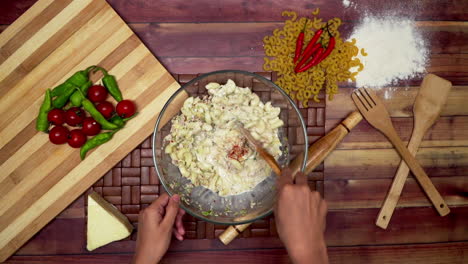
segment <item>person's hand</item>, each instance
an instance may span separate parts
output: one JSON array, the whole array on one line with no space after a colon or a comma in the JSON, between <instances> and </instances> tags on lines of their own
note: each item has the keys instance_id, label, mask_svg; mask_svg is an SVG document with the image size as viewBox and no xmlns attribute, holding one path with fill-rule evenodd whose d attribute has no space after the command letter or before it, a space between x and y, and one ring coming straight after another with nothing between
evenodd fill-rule
<instances>
[{"instance_id":1,"label":"person's hand","mask_svg":"<svg viewBox=\"0 0 468 264\"><path fill-rule=\"evenodd\" d=\"M178 240L183 240L183 236L185 232L182 222L182 217L185 213L185 211L179 208L180 197L177 194L171 197L166 193L164 193L149 206L140 212L138 226L138 234L135 254L133 263L138 264L144 264L148 263L155 264L163 257L169 246L172 233L175 235Z\"/></svg>"},{"instance_id":2,"label":"person's hand","mask_svg":"<svg viewBox=\"0 0 468 264\"><path fill-rule=\"evenodd\" d=\"M277 230L291 258L294 263L328 263L328 259L324 237L326 222L327 205L318 192L311 192L307 182L307 177L302 173L297 174L294 182L291 170L286 168L283 171L277 182L278 194L278 199L275 208L275 214Z\"/></svg>"}]
</instances>

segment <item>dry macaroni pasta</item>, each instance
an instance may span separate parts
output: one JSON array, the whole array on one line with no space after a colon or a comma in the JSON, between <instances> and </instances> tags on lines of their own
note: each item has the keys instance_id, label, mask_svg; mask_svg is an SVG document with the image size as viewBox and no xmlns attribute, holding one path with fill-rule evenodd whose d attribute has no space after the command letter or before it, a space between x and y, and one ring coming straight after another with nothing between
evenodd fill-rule
<instances>
[{"instance_id":1,"label":"dry macaroni pasta","mask_svg":"<svg viewBox=\"0 0 468 264\"><path fill-rule=\"evenodd\" d=\"M251 190L259 183L270 175L271 170L265 161L257 156L257 152L249 147L244 136L240 132L239 125L243 125L264 147L271 155L277 158L281 155L281 144L278 134L278 129L283 125L283 121L279 118L280 108L271 106L271 102L263 103L257 95L248 88L237 87L231 79L225 85L210 82L206 87L210 95L203 98L188 97L181 109L182 113L173 119L170 133L165 139L165 153L169 154L173 164L177 166L183 176L191 180L195 186L203 186L217 192L222 196L239 194Z\"/></svg>"},{"instance_id":2,"label":"dry macaroni pasta","mask_svg":"<svg viewBox=\"0 0 468 264\"><path fill-rule=\"evenodd\" d=\"M355 44L356 40L348 41L342 40L338 29L342 22L338 17L325 22L315 16L319 13L318 7L312 14L314 19L308 19L304 17L298 18L296 13L291 11L284 11L281 15L290 17L285 23L282 29L275 29L272 36L265 36L263 40L265 53L267 57L264 58L264 70L278 72L278 77L276 82L292 99L301 101L306 108L311 99L319 103L318 93L324 87L331 101L334 94L338 93L338 82L343 82L349 80L355 81L355 77L363 68L363 64L355 57L359 54L359 49ZM322 28L328 23L330 33L336 38L336 44L334 49L330 55L319 64L304 72L298 73L294 72L295 65L293 61L296 45L296 39L307 21L304 42L304 48L318 29ZM330 37L325 31L321 38L321 42L326 48ZM358 67L357 72L349 71L354 67ZM361 53L367 55L362 48Z\"/></svg>"}]
</instances>

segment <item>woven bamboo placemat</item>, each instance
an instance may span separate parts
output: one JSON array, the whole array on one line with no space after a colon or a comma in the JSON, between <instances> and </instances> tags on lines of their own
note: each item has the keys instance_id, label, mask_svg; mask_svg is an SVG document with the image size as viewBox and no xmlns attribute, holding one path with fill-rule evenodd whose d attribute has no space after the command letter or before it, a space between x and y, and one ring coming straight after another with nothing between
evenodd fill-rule
<instances>
[{"instance_id":1,"label":"woven bamboo placemat","mask_svg":"<svg viewBox=\"0 0 468 264\"><path fill-rule=\"evenodd\" d=\"M138 212L147 206L165 190L161 186L154 167L151 144L153 138L149 137L145 141L132 151L113 168L106 173L102 178L93 185L91 189L99 193L108 201L114 204L122 213L126 215L136 227L138 223ZM307 108L303 108L300 103L300 111L306 122L309 143L312 143L325 134L325 95L323 91L319 96L321 103L312 102ZM223 225L217 225L200 220L186 214L184 218L187 239L208 239L217 237L227 227ZM255 222L239 237L268 237L277 236L273 215ZM300 134L300 121L294 118L289 118L286 125L288 138L291 149L291 156L294 157L300 149L299 145L303 143L301 138L295 135ZM323 163L313 172L308 175L309 185L313 189L323 193ZM268 88L264 87L262 83L250 81L253 89L263 100L273 100ZM175 78L182 86L199 75L194 74L175 74ZM206 84L196 83L188 88L189 94L196 94ZM272 81L276 81L276 74L271 72L258 72L258 74ZM135 231L130 239L136 239ZM249 86L246 80L244 88ZM237 84L239 80L235 80Z\"/></svg>"}]
</instances>

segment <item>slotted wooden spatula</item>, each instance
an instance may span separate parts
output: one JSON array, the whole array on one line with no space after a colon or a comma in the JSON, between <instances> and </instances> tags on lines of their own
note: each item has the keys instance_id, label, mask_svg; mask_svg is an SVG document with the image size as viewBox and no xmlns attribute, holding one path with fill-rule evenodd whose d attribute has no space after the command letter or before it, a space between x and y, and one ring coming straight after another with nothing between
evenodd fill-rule
<instances>
[{"instance_id":1,"label":"slotted wooden spatula","mask_svg":"<svg viewBox=\"0 0 468 264\"><path fill-rule=\"evenodd\" d=\"M426 132L434 123L438 118L441 111L445 103L452 85L450 82L433 74L428 74L424 78L415 101L413 109L414 117L414 125L412 134L408 145L408 149L411 154L415 155ZM390 189L376 220L376 225L384 229L386 229L389 223L400 196L409 172L409 169L405 162L402 160L396 173Z\"/></svg>"},{"instance_id":2,"label":"slotted wooden spatula","mask_svg":"<svg viewBox=\"0 0 468 264\"><path fill-rule=\"evenodd\" d=\"M446 215L451 211L418 162L408 150L397 134L393 126L389 115L385 107L381 101L372 90L365 89L361 88L354 91L351 96L356 106L364 117L372 126L380 131L389 139L415 176L417 180L436 209L441 216Z\"/></svg>"},{"instance_id":3,"label":"slotted wooden spatula","mask_svg":"<svg viewBox=\"0 0 468 264\"><path fill-rule=\"evenodd\" d=\"M281 174L281 168L280 166L272 155L268 153L256 139L251 135L249 131L240 125L239 128L241 132L247 139L249 143L253 145L255 149L260 155L267 163L278 176L282 175Z\"/></svg>"}]
</instances>

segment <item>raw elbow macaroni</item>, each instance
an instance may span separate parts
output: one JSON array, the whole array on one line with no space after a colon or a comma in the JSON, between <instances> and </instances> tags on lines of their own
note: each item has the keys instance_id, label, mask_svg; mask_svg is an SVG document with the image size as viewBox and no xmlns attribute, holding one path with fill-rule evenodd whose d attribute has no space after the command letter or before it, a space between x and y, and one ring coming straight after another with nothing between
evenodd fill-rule
<instances>
[{"instance_id":1,"label":"raw elbow macaroni","mask_svg":"<svg viewBox=\"0 0 468 264\"><path fill-rule=\"evenodd\" d=\"M209 95L202 98L189 97L184 103L180 114L173 119L170 134L164 138L165 152L172 158L172 163L178 167L182 175L191 180L195 186L203 186L217 192L222 196L234 195L249 191L270 175L271 171L267 164L248 144L239 129L239 125L243 125L264 147L270 154L277 158L281 155L281 144L278 134L278 129L283 125L283 121L279 118L280 108L272 106L271 102L263 103L257 95L248 88L237 87L233 80L228 80L226 84L210 83L206 85Z\"/></svg>"},{"instance_id":2,"label":"raw elbow macaroni","mask_svg":"<svg viewBox=\"0 0 468 264\"><path fill-rule=\"evenodd\" d=\"M281 15L290 17L281 28L274 29L273 34L263 38L264 48L265 53L263 69L266 71L275 71L278 75L276 82L293 100L301 101L304 107L308 107L309 101L313 100L319 102L319 93L324 88L331 101L334 95L338 93L338 82L355 81L357 73L363 70L364 66L357 57L359 50L363 56L367 55L364 49L358 50L355 38L350 41L341 38L339 28L342 23L341 19L335 17L327 21L317 17L320 11L317 7L312 13L312 17L298 17L295 11L284 11ZM326 25L328 25L327 32L323 33L319 41L326 47L330 39L330 35L334 36L336 43L335 47L329 56L319 64L303 72L297 73L294 70L296 65L293 60L296 48L296 40L301 31L305 29L304 47L306 46L317 31Z\"/></svg>"}]
</instances>

